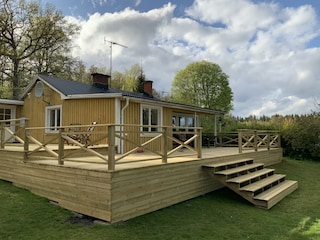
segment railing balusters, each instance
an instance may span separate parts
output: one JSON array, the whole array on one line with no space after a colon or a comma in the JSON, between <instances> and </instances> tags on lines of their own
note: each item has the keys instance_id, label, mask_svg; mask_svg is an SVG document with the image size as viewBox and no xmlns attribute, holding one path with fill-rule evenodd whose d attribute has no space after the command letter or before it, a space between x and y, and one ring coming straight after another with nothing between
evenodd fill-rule
<instances>
[{"instance_id":1,"label":"railing balusters","mask_svg":"<svg viewBox=\"0 0 320 240\"><path fill-rule=\"evenodd\" d=\"M254 151L258 151L259 148L266 148L269 150L273 147L277 148L281 148L280 141L280 132L278 131L269 131L257 130L243 129L239 129L238 132L238 139L239 153L242 153L245 147L250 149L250 147L254 149ZM243 142L243 139L245 139L245 142Z\"/></svg>"}]
</instances>

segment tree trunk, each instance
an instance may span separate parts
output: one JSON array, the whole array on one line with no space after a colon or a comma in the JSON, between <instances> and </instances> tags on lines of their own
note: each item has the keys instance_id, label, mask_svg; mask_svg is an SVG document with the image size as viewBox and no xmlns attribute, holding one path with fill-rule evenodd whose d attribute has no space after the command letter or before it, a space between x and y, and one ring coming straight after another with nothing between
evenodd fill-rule
<instances>
[{"instance_id":1,"label":"tree trunk","mask_svg":"<svg viewBox=\"0 0 320 240\"><path fill-rule=\"evenodd\" d=\"M20 92L19 91L19 60L15 59L14 61L13 59L13 69L12 86L12 98L14 99L18 99L19 97Z\"/></svg>"}]
</instances>

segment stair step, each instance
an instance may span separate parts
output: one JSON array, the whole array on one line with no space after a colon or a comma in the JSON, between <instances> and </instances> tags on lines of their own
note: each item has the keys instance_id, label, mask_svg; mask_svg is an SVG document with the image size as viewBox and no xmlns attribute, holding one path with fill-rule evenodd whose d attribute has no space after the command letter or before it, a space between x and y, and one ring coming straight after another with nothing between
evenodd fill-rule
<instances>
[{"instance_id":1,"label":"stair step","mask_svg":"<svg viewBox=\"0 0 320 240\"><path fill-rule=\"evenodd\" d=\"M221 168L226 169L239 166L253 163L253 159L239 159L237 160L227 161L215 163L207 165L203 165L203 167L214 168L216 169Z\"/></svg>"},{"instance_id":2,"label":"stair step","mask_svg":"<svg viewBox=\"0 0 320 240\"><path fill-rule=\"evenodd\" d=\"M280 201L285 197L294 191L298 188L298 182L296 181L287 180L283 182L282 182L268 190L254 197L255 203L256 206L261 207L268 209L272 207Z\"/></svg>"},{"instance_id":3,"label":"stair step","mask_svg":"<svg viewBox=\"0 0 320 240\"><path fill-rule=\"evenodd\" d=\"M245 186L239 189L242 191L245 191L254 193L257 192L257 191L270 186L271 185L275 184L279 184L280 181L284 181L285 177L285 175L281 174L275 174L271 176L256 182Z\"/></svg>"},{"instance_id":4,"label":"stair step","mask_svg":"<svg viewBox=\"0 0 320 240\"><path fill-rule=\"evenodd\" d=\"M254 172L243 175L233 178L227 180L226 182L228 183L232 183L239 184L239 185L243 184L247 182L249 182L249 183L254 180L257 179L256 181L258 181L260 177L265 177L273 175L274 169L273 169L263 168L265 169L258 170Z\"/></svg>"},{"instance_id":5,"label":"stair step","mask_svg":"<svg viewBox=\"0 0 320 240\"><path fill-rule=\"evenodd\" d=\"M216 172L215 171L215 175L223 175L225 176L238 174L245 172L249 172L254 170L258 170L263 168L264 164L260 163L253 163L251 164L250 164L239 167L232 168Z\"/></svg>"},{"instance_id":6,"label":"stair step","mask_svg":"<svg viewBox=\"0 0 320 240\"><path fill-rule=\"evenodd\" d=\"M273 198L277 197L278 196L286 190L291 189L293 192L296 188L297 190L298 185L297 181L287 180L283 182L282 182L275 186L265 191L254 197L255 200L268 201L269 201ZM286 195L282 196L282 198L278 200L280 200L285 196L289 194L288 192Z\"/></svg>"}]
</instances>

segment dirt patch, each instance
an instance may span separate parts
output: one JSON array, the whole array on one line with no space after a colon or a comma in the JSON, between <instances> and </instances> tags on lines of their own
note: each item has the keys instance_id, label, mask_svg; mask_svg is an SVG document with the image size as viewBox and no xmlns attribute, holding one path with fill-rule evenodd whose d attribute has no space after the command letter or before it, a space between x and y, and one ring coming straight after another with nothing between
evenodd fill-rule
<instances>
[{"instance_id":1,"label":"dirt patch","mask_svg":"<svg viewBox=\"0 0 320 240\"><path fill-rule=\"evenodd\" d=\"M95 218L83 215L76 215L72 216L65 221L72 224L80 224L84 226L89 226L93 225L95 220L96 220Z\"/></svg>"}]
</instances>

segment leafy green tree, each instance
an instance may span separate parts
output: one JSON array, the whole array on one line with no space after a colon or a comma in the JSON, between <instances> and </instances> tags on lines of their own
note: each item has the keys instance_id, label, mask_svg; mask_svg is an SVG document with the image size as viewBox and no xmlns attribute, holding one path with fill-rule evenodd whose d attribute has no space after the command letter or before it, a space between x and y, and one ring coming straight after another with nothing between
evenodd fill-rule
<instances>
[{"instance_id":1,"label":"leafy green tree","mask_svg":"<svg viewBox=\"0 0 320 240\"><path fill-rule=\"evenodd\" d=\"M130 69L125 71L124 76L124 83L122 87L122 90L136 92L139 90L141 90L139 84L139 83L142 79L144 82L145 77L143 73L143 71L140 65L138 64L133 64Z\"/></svg>"},{"instance_id":2,"label":"leafy green tree","mask_svg":"<svg viewBox=\"0 0 320 240\"><path fill-rule=\"evenodd\" d=\"M66 19L62 16L61 12L56 10L53 5L47 4L45 8L41 7L40 2L31 2L23 0L2 0L0 3L0 52L1 62L0 67L1 79L12 83L12 97L17 98L19 94L19 90L28 83L32 76L41 72L57 75L68 70L63 66L68 66L72 60L67 54L70 52L71 37L77 33L79 29L76 25L68 23Z\"/></svg>"},{"instance_id":3,"label":"leafy green tree","mask_svg":"<svg viewBox=\"0 0 320 240\"><path fill-rule=\"evenodd\" d=\"M190 63L185 69L179 71L175 76L172 86L171 93L173 101L197 106L201 107L229 112L232 108L233 93L229 85L228 77L217 64L206 61Z\"/></svg>"}]
</instances>

